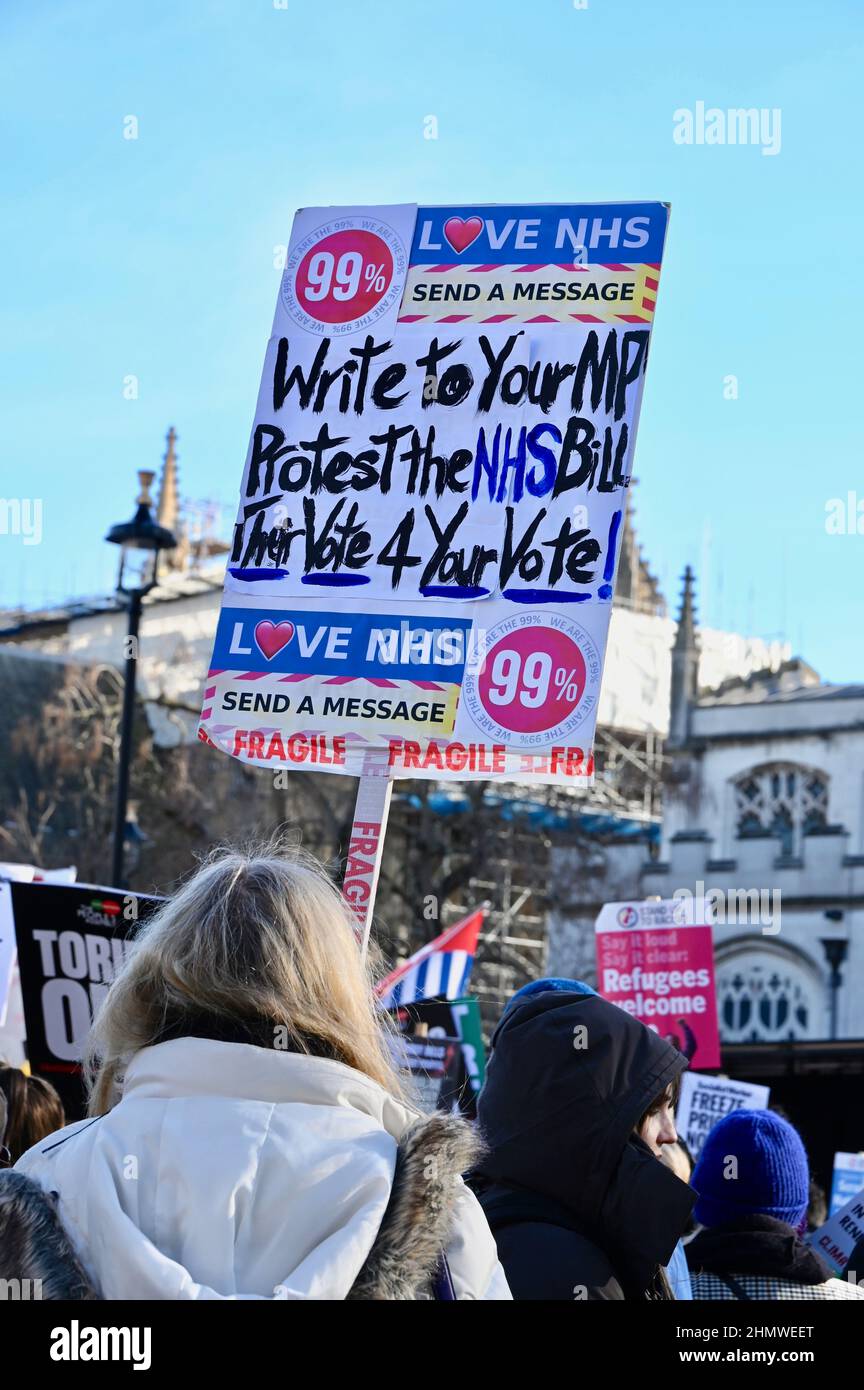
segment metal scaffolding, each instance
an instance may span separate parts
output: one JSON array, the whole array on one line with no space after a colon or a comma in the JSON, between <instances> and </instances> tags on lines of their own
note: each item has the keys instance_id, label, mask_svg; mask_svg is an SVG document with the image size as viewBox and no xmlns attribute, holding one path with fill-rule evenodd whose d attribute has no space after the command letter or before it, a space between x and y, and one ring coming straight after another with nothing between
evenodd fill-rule
<instances>
[{"instance_id":1,"label":"metal scaffolding","mask_svg":"<svg viewBox=\"0 0 864 1390\"><path fill-rule=\"evenodd\" d=\"M662 781L665 762L662 737L652 732L639 733L600 727L595 738L595 783L582 791L558 786L521 788L522 798L513 793L509 803L512 809L522 799L527 804L547 807L562 827L540 828L515 814L498 820L482 873L472 877L457 898L449 902L447 926L485 900L488 912L472 977L472 991L478 994L487 1025L494 1023L507 999L523 984L541 975L545 967L547 942L546 916L549 906L550 851L554 845L580 844L590 851L592 840L599 852L606 838L602 830L580 828L580 817L612 818L658 826L662 817Z\"/></svg>"}]
</instances>

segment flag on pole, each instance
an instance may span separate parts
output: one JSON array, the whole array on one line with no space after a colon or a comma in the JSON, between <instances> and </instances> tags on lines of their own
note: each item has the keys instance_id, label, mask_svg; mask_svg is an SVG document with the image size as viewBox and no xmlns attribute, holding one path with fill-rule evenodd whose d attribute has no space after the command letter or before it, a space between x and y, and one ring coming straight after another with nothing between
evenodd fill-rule
<instances>
[{"instance_id":1,"label":"flag on pole","mask_svg":"<svg viewBox=\"0 0 864 1390\"><path fill-rule=\"evenodd\" d=\"M422 1000L440 997L456 1000L466 993L485 909L480 908L448 929L416 952L378 983L375 991L383 1007L390 1009Z\"/></svg>"}]
</instances>

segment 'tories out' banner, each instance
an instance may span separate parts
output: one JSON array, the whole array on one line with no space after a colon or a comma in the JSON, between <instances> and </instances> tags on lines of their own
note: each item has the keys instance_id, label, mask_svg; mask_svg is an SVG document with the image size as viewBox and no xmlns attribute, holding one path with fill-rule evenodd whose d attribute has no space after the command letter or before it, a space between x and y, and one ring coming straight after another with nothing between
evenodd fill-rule
<instances>
[{"instance_id":1,"label":"'tories out' banner","mask_svg":"<svg viewBox=\"0 0 864 1390\"><path fill-rule=\"evenodd\" d=\"M414 205L303 209L296 215L266 356L200 725L200 738L251 764L357 774L367 749L386 751L393 776L587 784L593 776L592 745L614 581L668 215L665 203L419 208Z\"/></svg>"},{"instance_id":2,"label":"'tories out' banner","mask_svg":"<svg viewBox=\"0 0 864 1390\"><path fill-rule=\"evenodd\" d=\"M101 887L14 882L11 888L29 1061L33 1073L51 1081L59 1091L68 1120L80 1119L84 1112L84 1094L80 1064L82 1048L95 1013L125 959L131 938L141 923L160 905L160 898Z\"/></svg>"},{"instance_id":3,"label":"'tories out' banner","mask_svg":"<svg viewBox=\"0 0 864 1390\"><path fill-rule=\"evenodd\" d=\"M14 925L11 902L10 882L73 882L76 874L75 866L52 870L43 870L34 865L0 862L0 1029L5 1025L16 960Z\"/></svg>"},{"instance_id":4,"label":"'tories out' banner","mask_svg":"<svg viewBox=\"0 0 864 1390\"><path fill-rule=\"evenodd\" d=\"M700 898L605 904L596 922L598 992L680 1047L694 1070L720 1067L720 1050L710 909Z\"/></svg>"}]
</instances>

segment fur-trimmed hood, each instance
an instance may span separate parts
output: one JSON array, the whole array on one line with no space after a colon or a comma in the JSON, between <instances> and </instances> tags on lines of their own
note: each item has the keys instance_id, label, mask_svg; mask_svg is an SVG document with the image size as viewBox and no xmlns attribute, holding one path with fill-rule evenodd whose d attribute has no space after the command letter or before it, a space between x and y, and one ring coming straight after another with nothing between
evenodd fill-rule
<instances>
[{"instance_id":1,"label":"fur-trimmed hood","mask_svg":"<svg viewBox=\"0 0 864 1390\"><path fill-rule=\"evenodd\" d=\"M474 1135L462 1120L441 1114L421 1118L367 1078L340 1063L248 1045L185 1037L142 1050L128 1067L122 1101L108 1115L61 1130L30 1150L16 1166L46 1192L58 1193L57 1216L95 1293L107 1299L409 1299L426 1297L443 1249L446 1253L456 1298L478 1299L510 1297L482 1209L458 1176L476 1159Z\"/></svg>"},{"instance_id":2,"label":"fur-trimmed hood","mask_svg":"<svg viewBox=\"0 0 864 1390\"><path fill-rule=\"evenodd\" d=\"M7 1285L18 1288L19 1296L42 1300L93 1300L97 1295L59 1221L56 1194L46 1192L24 1173L4 1169L0 1174L0 1277Z\"/></svg>"}]
</instances>

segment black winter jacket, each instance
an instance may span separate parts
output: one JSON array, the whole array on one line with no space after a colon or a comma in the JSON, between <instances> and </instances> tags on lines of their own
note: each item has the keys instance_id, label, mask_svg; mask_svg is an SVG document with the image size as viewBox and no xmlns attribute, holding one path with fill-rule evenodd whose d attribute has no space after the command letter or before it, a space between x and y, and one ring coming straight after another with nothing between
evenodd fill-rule
<instances>
[{"instance_id":1,"label":"black winter jacket","mask_svg":"<svg viewBox=\"0 0 864 1390\"><path fill-rule=\"evenodd\" d=\"M763 1214L743 1214L728 1223L700 1230L686 1247L694 1300L738 1299L761 1300L864 1299L864 1288L833 1277L831 1270L814 1249L787 1223Z\"/></svg>"},{"instance_id":2,"label":"black winter jacket","mask_svg":"<svg viewBox=\"0 0 864 1390\"><path fill-rule=\"evenodd\" d=\"M695 1202L695 1195L633 1133L644 1112L688 1064L679 1051L621 1009L597 996L551 991L517 1000L504 1014L494 1035L485 1084L478 1103L478 1120L489 1151L470 1178L496 1239L500 1258L515 1299L559 1300L669 1297L658 1268L667 1263Z\"/></svg>"}]
</instances>

